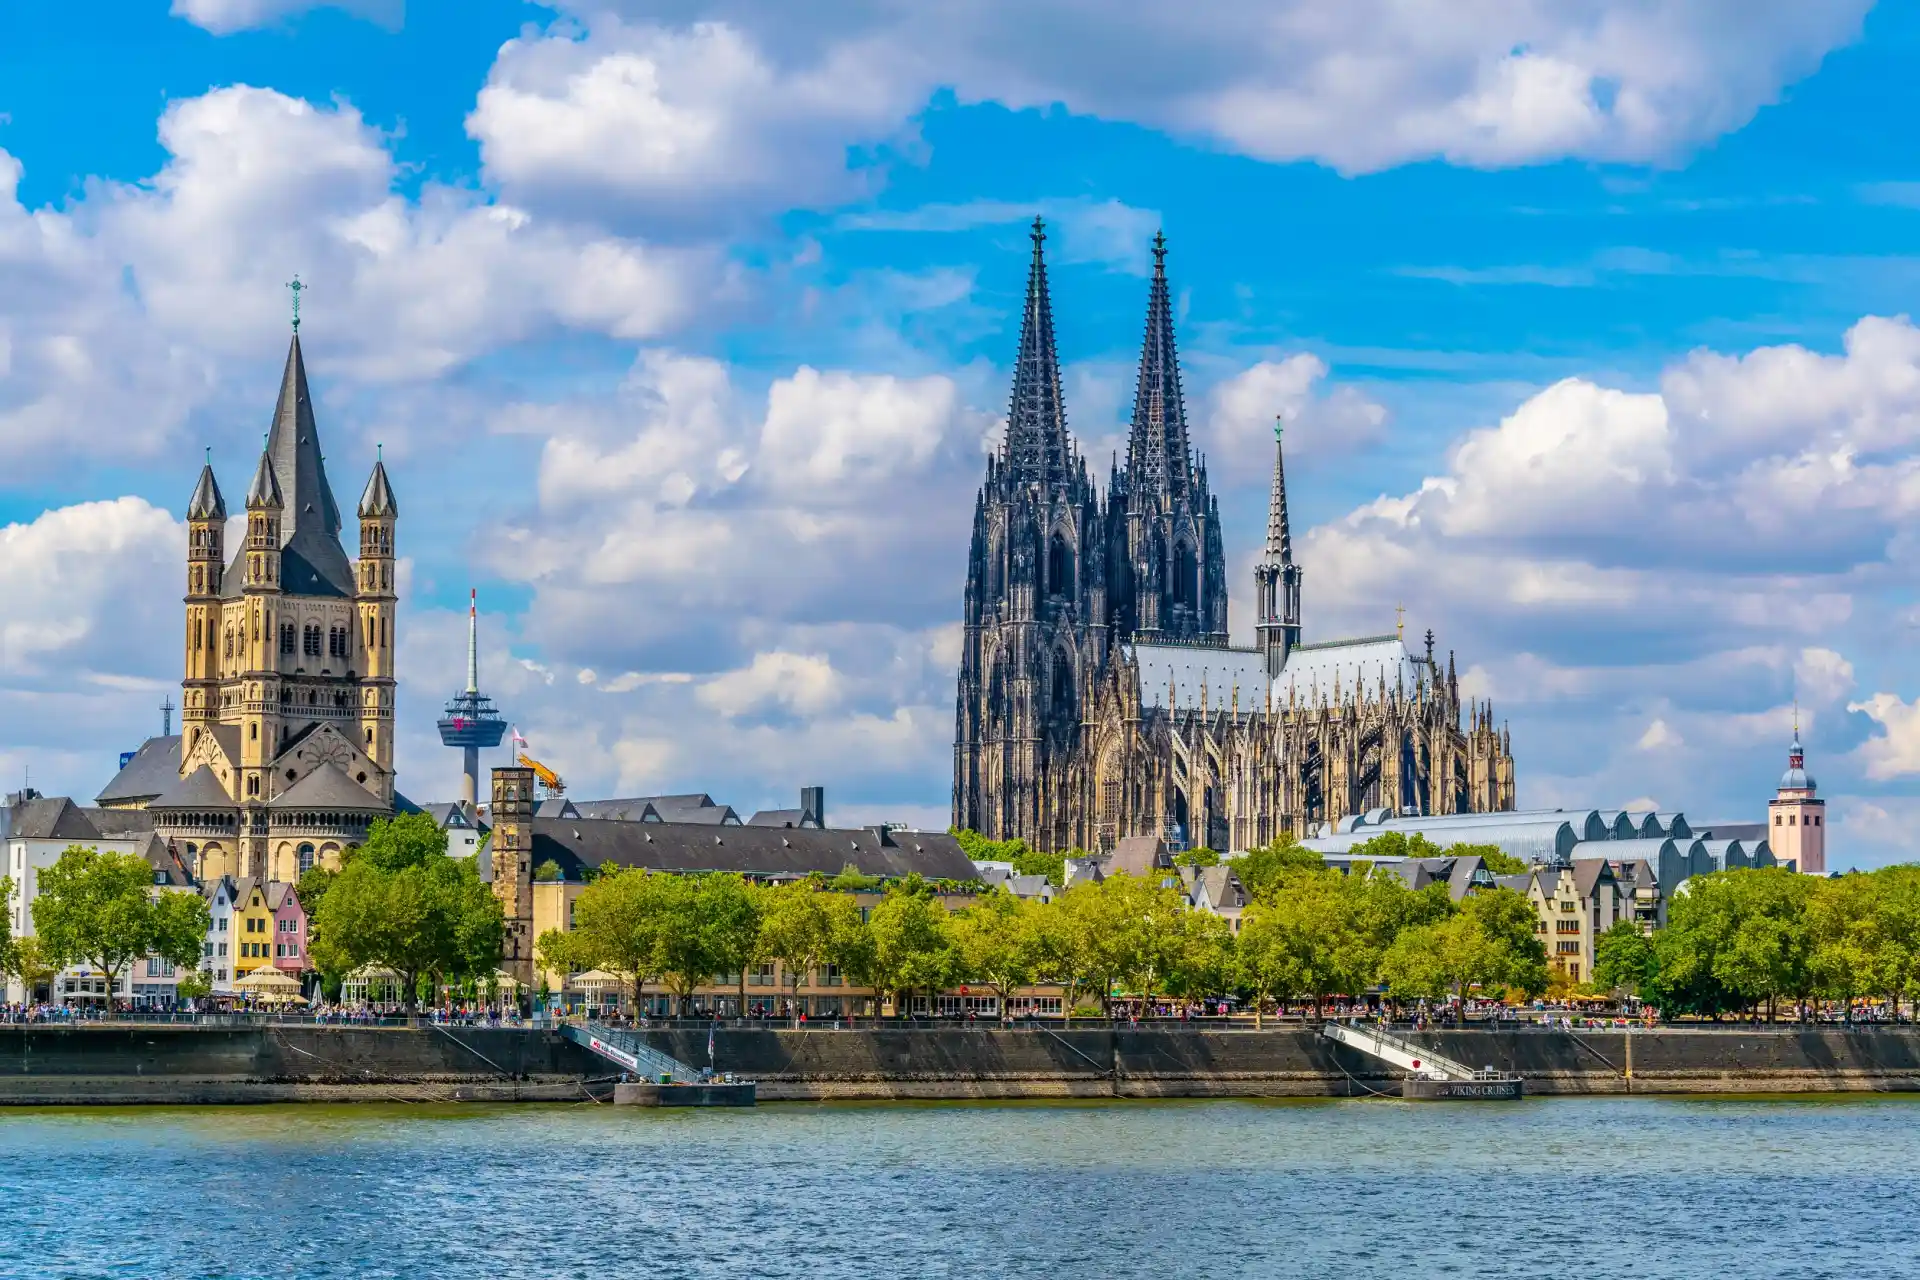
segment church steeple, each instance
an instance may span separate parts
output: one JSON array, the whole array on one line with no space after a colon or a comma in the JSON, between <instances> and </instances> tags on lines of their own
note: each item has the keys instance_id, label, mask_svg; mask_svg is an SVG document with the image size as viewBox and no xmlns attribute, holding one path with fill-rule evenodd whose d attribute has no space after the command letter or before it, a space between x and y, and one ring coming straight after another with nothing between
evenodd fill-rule
<instances>
[{"instance_id":1,"label":"church steeple","mask_svg":"<svg viewBox=\"0 0 1920 1280\"><path fill-rule=\"evenodd\" d=\"M1171 314L1170 292L1165 270L1166 242L1164 235L1156 232L1153 251L1155 261L1128 448L1129 484L1134 491L1155 494L1185 495L1192 487L1192 466Z\"/></svg>"},{"instance_id":2,"label":"church steeple","mask_svg":"<svg viewBox=\"0 0 1920 1280\"><path fill-rule=\"evenodd\" d=\"M1033 247L1019 349L1005 439L1006 481L1013 484L1037 483L1064 487L1074 476L1065 419L1043 249L1045 237L1043 221L1036 216L1031 233Z\"/></svg>"},{"instance_id":3,"label":"church steeple","mask_svg":"<svg viewBox=\"0 0 1920 1280\"><path fill-rule=\"evenodd\" d=\"M1266 545L1261 560L1255 569L1258 618L1256 629L1258 647L1266 654L1269 676L1277 677L1284 668L1291 650L1300 643L1301 623L1300 590L1301 571L1292 558L1284 469L1283 425L1276 417L1275 434L1275 454Z\"/></svg>"},{"instance_id":4,"label":"church steeple","mask_svg":"<svg viewBox=\"0 0 1920 1280\"><path fill-rule=\"evenodd\" d=\"M281 526L282 544L288 554L289 586L294 589L351 597L356 581L340 540L342 519L325 470L298 332L291 340L267 444L267 453L286 507Z\"/></svg>"}]
</instances>

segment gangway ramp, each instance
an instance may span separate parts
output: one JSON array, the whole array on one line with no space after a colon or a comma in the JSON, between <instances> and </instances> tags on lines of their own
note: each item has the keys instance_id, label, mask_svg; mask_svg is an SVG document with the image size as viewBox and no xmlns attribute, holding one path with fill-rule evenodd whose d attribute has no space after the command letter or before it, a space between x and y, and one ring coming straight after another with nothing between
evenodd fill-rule
<instances>
[{"instance_id":1,"label":"gangway ramp","mask_svg":"<svg viewBox=\"0 0 1920 1280\"><path fill-rule=\"evenodd\" d=\"M1517 1076L1491 1068L1475 1069L1375 1025L1353 1025L1327 1022L1321 1032L1326 1039L1369 1055L1403 1071L1402 1096L1409 1099L1477 1099L1510 1100L1522 1097L1522 1080Z\"/></svg>"},{"instance_id":2,"label":"gangway ramp","mask_svg":"<svg viewBox=\"0 0 1920 1280\"><path fill-rule=\"evenodd\" d=\"M683 1063L650 1047L639 1037L632 1033L595 1024L565 1024L561 1029L564 1036L631 1073L653 1081L667 1080L677 1084L690 1084L699 1081L699 1072Z\"/></svg>"},{"instance_id":3,"label":"gangway ramp","mask_svg":"<svg viewBox=\"0 0 1920 1280\"><path fill-rule=\"evenodd\" d=\"M756 1105L757 1085L728 1078L719 1081L655 1049L633 1032L590 1023L585 1025L566 1024L561 1027L562 1035L640 1079L615 1085L615 1104L656 1106L735 1107Z\"/></svg>"}]
</instances>

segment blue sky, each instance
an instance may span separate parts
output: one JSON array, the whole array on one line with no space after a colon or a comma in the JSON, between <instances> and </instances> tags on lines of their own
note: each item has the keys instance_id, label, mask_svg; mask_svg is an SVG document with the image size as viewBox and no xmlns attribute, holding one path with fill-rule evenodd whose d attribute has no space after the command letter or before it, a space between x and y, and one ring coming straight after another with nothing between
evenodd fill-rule
<instances>
[{"instance_id":1,"label":"blue sky","mask_svg":"<svg viewBox=\"0 0 1920 1280\"><path fill-rule=\"evenodd\" d=\"M431 717L459 679L461 604L474 583L487 610L485 684L583 794L703 789L746 809L824 782L840 816L940 821L949 785L952 662L970 497L1003 410L1031 214L1046 214L1071 425L1101 471L1126 415L1153 230L1169 235L1190 416L1226 502L1230 567L1240 586L1264 513L1263 423L1288 412L1310 634L1432 627L1513 727L1523 805L1658 803L1708 817L1753 816L1772 789L1796 697L1843 864L1903 856L1920 765L1911 514L1920 501L1920 336L1904 318L1919 280L1920 166L1905 143L1920 25L1911 6L1715 4L1204 3L1186 8L1057 0L944 7L824 0L799 21L774 0L301 4L295 0L96 1L0 13L0 593L0 771L87 796L149 728L177 667L179 518L204 446L232 496L243 488L286 344L284 280L308 281L304 331L335 488L350 505L381 442L401 498L409 583L400 785L420 800L450 792L457 763L431 741Z\"/></svg>"}]
</instances>

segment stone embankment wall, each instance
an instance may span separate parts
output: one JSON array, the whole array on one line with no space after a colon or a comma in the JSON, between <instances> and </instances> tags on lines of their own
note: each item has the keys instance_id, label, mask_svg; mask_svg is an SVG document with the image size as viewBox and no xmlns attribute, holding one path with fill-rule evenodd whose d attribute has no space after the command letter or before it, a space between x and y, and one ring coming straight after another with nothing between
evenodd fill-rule
<instances>
[{"instance_id":1,"label":"stone embankment wall","mask_svg":"<svg viewBox=\"0 0 1920 1280\"><path fill-rule=\"evenodd\" d=\"M924 1030L862 1032L720 1031L715 1038L715 1068L756 1079L761 1099L1032 1097L1366 1096L1377 1091L1397 1091L1397 1073L1359 1053L1297 1028L1262 1033L1099 1029L1071 1031ZM1519 1073L1531 1094L1787 1092L1920 1089L1920 1030L1802 1031L1715 1028L1648 1032L1515 1030L1442 1033L1414 1037L1454 1060ZM707 1063L704 1032L684 1030L647 1033L652 1045L691 1064Z\"/></svg>"},{"instance_id":2,"label":"stone embankment wall","mask_svg":"<svg viewBox=\"0 0 1920 1280\"><path fill-rule=\"evenodd\" d=\"M587 1092L582 1082L609 1074L599 1059L555 1033L477 1028L377 1028L306 1026L73 1025L0 1025L0 1104L64 1105L376 1100L423 1101L580 1100Z\"/></svg>"},{"instance_id":3,"label":"stone embankment wall","mask_svg":"<svg viewBox=\"0 0 1920 1280\"><path fill-rule=\"evenodd\" d=\"M608 1065L552 1032L465 1028L0 1026L0 1104L176 1103L365 1100L441 1101L568 1100L610 1095ZM1262 1032L1136 1031L1101 1027L1060 1031L949 1028L865 1031L719 1030L712 1065L758 1081L761 1100L937 1098L1365 1096L1398 1090L1392 1071L1300 1028ZM1538 1030L1433 1034L1416 1038L1456 1060L1518 1072L1530 1094L1778 1092L1920 1090L1920 1030L1804 1031L1725 1028L1647 1032ZM645 1033L655 1047L697 1067L707 1065L707 1032L690 1029Z\"/></svg>"}]
</instances>

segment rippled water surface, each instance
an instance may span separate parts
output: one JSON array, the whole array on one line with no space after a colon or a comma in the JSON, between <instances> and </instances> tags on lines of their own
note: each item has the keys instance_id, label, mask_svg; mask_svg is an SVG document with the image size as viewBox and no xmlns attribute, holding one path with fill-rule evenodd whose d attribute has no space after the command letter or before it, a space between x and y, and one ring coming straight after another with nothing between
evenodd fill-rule
<instances>
[{"instance_id":1,"label":"rippled water surface","mask_svg":"<svg viewBox=\"0 0 1920 1280\"><path fill-rule=\"evenodd\" d=\"M1372 1101L768 1106L735 1112L654 1111L611 1107L298 1107L0 1112L0 1273L8 1276L247 1277L901 1276L1090 1277L1271 1276L1332 1277L1883 1277L1920 1275L1920 1099L1868 1098L1803 1100L1534 1100L1509 1106Z\"/></svg>"}]
</instances>

